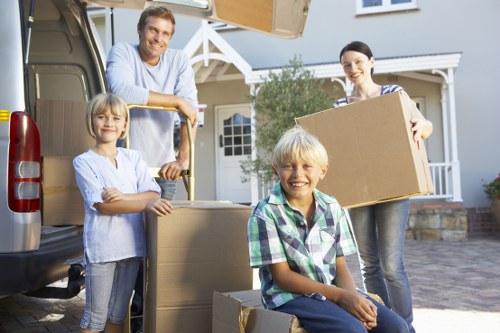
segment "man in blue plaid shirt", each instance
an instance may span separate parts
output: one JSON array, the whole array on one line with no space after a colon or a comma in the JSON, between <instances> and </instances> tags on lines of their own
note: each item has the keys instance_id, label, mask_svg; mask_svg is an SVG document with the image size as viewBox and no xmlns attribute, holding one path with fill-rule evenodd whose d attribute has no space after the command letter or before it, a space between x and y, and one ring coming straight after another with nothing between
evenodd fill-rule
<instances>
[{"instance_id":1,"label":"man in blue plaid shirt","mask_svg":"<svg viewBox=\"0 0 500 333\"><path fill-rule=\"evenodd\" d=\"M295 315L309 333L331 333L382 332L408 333L408 328L404 320L392 311L373 299L356 291L355 285L345 260L345 255L356 253L356 249L345 213L336 200L316 189L318 182L323 179L328 168L328 158L326 150L317 138L297 126L283 135L274 150L272 162L273 169L279 180L268 197L260 201L253 211L248 223L248 235L251 267L259 269L263 302L266 308Z\"/></svg>"}]
</instances>

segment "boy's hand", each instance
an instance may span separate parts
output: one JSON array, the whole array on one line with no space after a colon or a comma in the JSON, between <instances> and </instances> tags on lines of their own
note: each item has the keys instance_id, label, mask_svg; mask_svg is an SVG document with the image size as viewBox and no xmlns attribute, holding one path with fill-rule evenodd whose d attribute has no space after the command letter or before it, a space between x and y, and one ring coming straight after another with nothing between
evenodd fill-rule
<instances>
[{"instance_id":1,"label":"boy's hand","mask_svg":"<svg viewBox=\"0 0 500 333\"><path fill-rule=\"evenodd\" d=\"M361 321L367 330L369 330L377 326L377 308L372 302L361 295L355 291L351 291L339 288L343 291L336 303Z\"/></svg>"},{"instance_id":2,"label":"boy's hand","mask_svg":"<svg viewBox=\"0 0 500 333\"><path fill-rule=\"evenodd\" d=\"M170 203L170 202L165 199L159 198L161 199L156 199L151 201L147 203L146 210L147 211L155 213L156 215L160 217L165 216L171 213L173 209Z\"/></svg>"},{"instance_id":3,"label":"boy's hand","mask_svg":"<svg viewBox=\"0 0 500 333\"><path fill-rule=\"evenodd\" d=\"M116 201L121 200L125 200L126 196L126 194L122 193L122 192L115 188L105 188L101 195L102 199L107 203Z\"/></svg>"}]
</instances>

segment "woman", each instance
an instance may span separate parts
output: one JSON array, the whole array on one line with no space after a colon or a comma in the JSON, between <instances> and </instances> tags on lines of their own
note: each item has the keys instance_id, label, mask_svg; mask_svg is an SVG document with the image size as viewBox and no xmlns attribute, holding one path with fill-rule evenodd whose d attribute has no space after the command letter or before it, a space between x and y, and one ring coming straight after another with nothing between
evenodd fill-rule
<instances>
[{"instance_id":1,"label":"woman","mask_svg":"<svg viewBox=\"0 0 500 333\"><path fill-rule=\"evenodd\" d=\"M404 267L403 258L404 244L407 224L409 219L409 198L362 207L349 209L359 253L361 267L365 289L369 292L377 294L381 297L387 306L391 308L405 319L411 332L416 332L412 325L413 319L411 287ZM395 85L380 85L374 82L372 78L375 60L369 46L362 42L356 41L348 44L341 50L339 58L347 79L353 83L354 87L352 95L338 100L333 105L337 107L398 91L403 91L402 87ZM418 145L431 134L433 127L431 122L426 120L420 112L411 119L413 138Z\"/></svg>"}]
</instances>

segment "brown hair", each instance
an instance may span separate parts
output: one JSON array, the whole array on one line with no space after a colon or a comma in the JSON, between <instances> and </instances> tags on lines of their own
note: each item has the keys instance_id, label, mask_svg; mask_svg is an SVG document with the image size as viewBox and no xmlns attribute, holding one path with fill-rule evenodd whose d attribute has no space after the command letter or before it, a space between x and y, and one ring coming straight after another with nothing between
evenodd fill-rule
<instances>
[{"instance_id":1,"label":"brown hair","mask_svg":"<svg viewBox=\"0 0 500 333\"><path fill-rule=\"evenodd\" d=\"M142 30L146 25L148 17L153 17L162 18L171 22L173 26L172 35L174 34L175 30L175 18L171 10L165 7L161 6L150 6L143 10L140 17L138 24L138 30Z\"/></svg>"},{"instance_id":2,"label":"brown hair","mask_svg":"<svg viewBox=\"0 0 500 333\"><path fill-rule=\"evenodd\" d=\"M339 55L339 60L342 61L342 57L345 52L349 51L353 51L361 53L365 55L370 59L374 56L370 48L366 43L359 41L354 41L349 43L341 50L341 51ZM371 74L373 74L374 70L373 66L371 69Z\"/></svg>"}]
</instances>

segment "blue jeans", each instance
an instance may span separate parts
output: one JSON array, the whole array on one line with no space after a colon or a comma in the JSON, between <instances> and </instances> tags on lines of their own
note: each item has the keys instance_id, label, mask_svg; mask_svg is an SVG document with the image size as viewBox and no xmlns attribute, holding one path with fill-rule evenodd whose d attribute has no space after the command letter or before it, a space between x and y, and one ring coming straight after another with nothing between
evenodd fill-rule
<instances>
[{"instance_id":1,"label":"blue jeans","mask_svg":"<svg viewBox=\"0 0 500 333\"><path fill-rule=\"evenodd\" d=\"M172 200L174 199L176 194L176 190L177 180L168 180L158 177L155 178L155 179L161 189L161 197L164 199L168 200Z\"/></svg>"},{"instance_id":2,"label":"blue jeans","mask_svg":"<svg viewBox=\"0 0 500 333\"><path fill-rule=\"evenodd\" d=\"M112 262L102 263L87 263L85 269L86 302L83 316L80 325L82 329L94 331L103 331L107 322L109 321L115 324L122 324L126 317L132 293L134 287L141 258L137 257Z\"/></svg>"},{"instance_id":3,"label":"blue jeans","mask_svg":"<svg viewBox=\"0 0 500 333\"><path fill-rule=\"evenodd\" d=\"M384 306L369 298L377 307L377 326L369 332L358 319L335 303L330 301L323 301L303 296L286 303L274 310L294 315L298 318L304 328L310 333L368 333L409 333L408 328L406 323L401 317Z\"/></svg>"},{"instance_id":4,"label":"blue jeans","mask_svg":"<svg viewBox=\"0 0 500 333\"><path fill-rule=\"evenodd\" d=\"M413 318L411 287L404 267L403 258L406 229L409 218L409 199L405 199L350 209L349 214L351 219L359 254L360 264L366 291L379 295L386 305L406 320L411 333L416 332L412 326Z\"/></svg>"}]
</instances>

